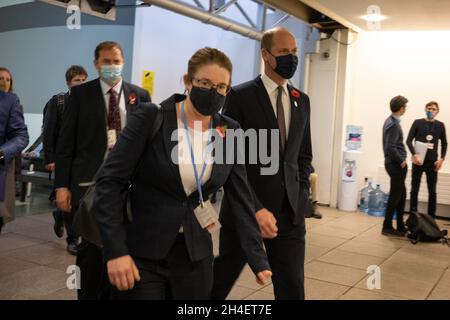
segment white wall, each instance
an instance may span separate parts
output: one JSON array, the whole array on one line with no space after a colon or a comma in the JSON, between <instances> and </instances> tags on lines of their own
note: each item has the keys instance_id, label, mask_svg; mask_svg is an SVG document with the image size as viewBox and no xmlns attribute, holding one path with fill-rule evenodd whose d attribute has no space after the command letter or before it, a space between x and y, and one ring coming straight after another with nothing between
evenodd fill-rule
<instances>
[{"instance_id":1,"label":"white wall","mask_svg":"<svg viewBox=\"0 0 450 320\"><path fill-rule=\"evenodd\" d=\"M338 189L340 178L344 128L345 116L345 108L349 103L351 95L351 73L347 72L351 70L352 56L348 46L341 44L352 41L352 35L347 31L336 31L333 35L333 39L321 40L319 53L308 55L308 71L306 75L307 92L311 101L311 128L313 151L313 165L319 177L319 203L336 207L338 200ZM325 51L329 54L328 58L324 56Z\"/></svg>"},{"instance_id":2,"label":"white wall","mask_svg":"<svg viewBox=\"0 0 450 320\"><path fill-rule=\"evenodd\" d=\"M29 137L29 143L27 147L23 150L29 149L27 148L32 145L41 134L42 131L43 115L38 113L24 113L24 120L27 126Z\"/></svg>"},{"instance_id":3,"label":"white wall","mask_svg":"<svg viewBox=\"0 0 450 320\"><path fill-rule=\"evenodd\" d=\"M308 93L311 100L311 130L313 150L313 165L319 177L319 202L325 204L329 204L331 197L333 149L333 144L335 129L335 112L336 88L338 56L338 45L335 41L331 40L322 41L320 47L320 53L310 55ZM330 53L330 58L325 59L322 54L327 49Z\"/></svg>"},{"instance_id":4,"label":"white wall","mask_svg":"<svg viewBox=\"0 0 450 320\"><path fill-rule=\"evenodd\" d=\"M149 8L137 10L135 23L133 71L132 75L133 83L140 84L143 70L155 71L154 95L153 100L158 103L176 92L181 93L184 89L181 79L187 70L187 62L195 51L205 46L215 47L225 52L230 58L233 64L233 73L232 84L235 85L252 79L258 75L259 71L255 66L259 57L260 46L259 42L222 29L157 7L153 6ZM319 35L317 30L311 28L299 20L291 17L281 25L293 31L299 46L299 52L300 66L292 81L295 86L302 88L304 72L303 56L315 48L315 43ZM242 23L246 23L239 11L232 6L222 15L229 18ZM256 22L257 11L254 3L250 1L240 2L245 9L248 15ZM268 14L266 27L270 27L285 14L278 12Z\"/></svg>"},{"instance_id":5,"label":"white wall","mask_svg":"<svg viewBox=\"0 0 450 320\"><path fill-rule=\"evenodd\" d=\"M354 59L352 70L354 80L352 94L345 111L347 123L362 125L364 129L361 170L361 180L364 176L377 177L377 168L383 165L384 160L382 148L382 126L385 119L390 114L389 105L390 99L399 94L403 95L409 99L409 107L401 123L406 138L411 125L414 119L424 117L424 105L431 100L435 100L440 103L441 111L437 118L447 124L447 134L449 134L450 120L450 96L449 92L450 76L450 31L438 31L410 32L368 32L359 34L355 43L351 48ZM444 162L443 171L450 171L450 161Z\"/></svg>"},{"instance_id":6,"label":"white wall","mask_svg":"<svg viewBox=\"0 0 450 320\"><path fill-rule=\"evenodd\" d=\"M226 53L230 58L233 64L233 85L252 79L254 75L255 41L221 29L169 11L155 7L136 11L136 18L134 40L134 48L133 71L132 75L133 83L140 84L143 70L150 70L155 72L154 94L153 101L159 103L174 93L182 93L185 89L181 78L187 71L187 62L196 50L202 47L209 46L218 48Z\"/></svg>"}]
</instances>

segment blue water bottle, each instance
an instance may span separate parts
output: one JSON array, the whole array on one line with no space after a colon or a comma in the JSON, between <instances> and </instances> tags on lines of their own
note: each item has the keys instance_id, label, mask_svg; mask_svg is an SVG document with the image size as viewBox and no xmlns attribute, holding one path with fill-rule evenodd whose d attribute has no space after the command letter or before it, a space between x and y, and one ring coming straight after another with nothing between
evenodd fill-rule
<instances>
[{"instance_id":1,"label":"blue water bottle","mask_svg":"<svg viewBox=\"0 0 450 320\"><path fill-rule=\"evenodd\" d=\"M369 207L369 191L370 193L374 189L371 182L369 182L367 186L362 189L361 190L360 202L359 207L361 212L363 212L368 213ZM366 177L365 181L367 182L368 179Z\"/></svg>"},{"instance_id":2,"label":"blue water bottle","mask_svg":"<svg viewBox=\"0 0 450 320\"><path fill-rule=\"evenodd\" d=\"M389 192L388 192L384 194L384 216L387 208L387 205L389 197ZM394 212L393 216L393 220L396 220L396 212Z\"/></svg>"},{"instance_id":3,"label":"blue water bottle","mask_svg":"<svg viewBox=\"0 0 450 320\"><path fill-rule=\"evenodd\" d=\"M385 196L384 192L382 192L380 188L380 184L377 184L376 189L369 192L369 212L368 210L369 215L376 216L384 216L385 212L384 202L385 200Z\"/></svg>"}]
</instances>

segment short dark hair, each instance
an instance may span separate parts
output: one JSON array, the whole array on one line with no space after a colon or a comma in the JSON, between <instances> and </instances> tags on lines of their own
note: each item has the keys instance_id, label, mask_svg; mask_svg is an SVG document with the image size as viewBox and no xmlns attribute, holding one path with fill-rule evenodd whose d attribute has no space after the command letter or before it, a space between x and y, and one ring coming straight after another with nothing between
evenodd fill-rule
<instances>
[{"instance_id":1,"label":"short dark hair","mask_svg":"<svg viewBox=\"0 0 450 320\"><path fill-rule=\"evenodd\" d=\"M430 106L434 105L436 106L438 111L439 111L439 106L438 102L434 101L431 101L427 103L425 107L426 108Z\"/></svg>"},{"instance_id":2,"label":"short dark hair","mask_svg":"<svg viewBox=\"0 0 450 320\"><path fill-rule=\"evenodd\" d=\"M397 112L408 103L408 99L402 96L399 95L391 99L390 104L390 108L393 113Z\"/></svg>"},{"instance_id":3,"label":"short dark hair","mask_svg":"<svg viewBox=\"0 0 450 320\"><path fill-rule=\"evenodd\" d=\"M124 57L122 48L121 47L117 42L111 41L106 41L97 45L97 46L95 49L95 60L98 60L100 51L103 50L110 50L114 48L116 48L120 50L122 57Z\"/></svg>"},{"instance_id":4,"label":"short dark hair","mask_svg":"<svg viewBox=\"0 0 450 320\"><path fill-rule=\"evenodd\" d=\"M78 65L73 65L69 68L68 68L65 74L65 76L66 82L70 82L74 77L80 75L84 75L87 79L88 75L86 71L82 66Z\"/></svg>"}]
</instances>

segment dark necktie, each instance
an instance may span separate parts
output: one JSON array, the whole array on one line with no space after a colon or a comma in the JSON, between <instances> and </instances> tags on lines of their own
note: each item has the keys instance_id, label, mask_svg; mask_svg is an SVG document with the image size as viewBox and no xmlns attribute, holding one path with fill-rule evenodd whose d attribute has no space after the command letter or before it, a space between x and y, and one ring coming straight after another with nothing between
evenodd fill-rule
<instances>
[{"instance_id":1,"label":"dark necktie","mask_svg":"<svg viewBox=\"0 0 450 320\"><path fill-rule=\"evenodd\" d=\"M284 110L282 100L283 91L283 87L279 85L278 89L277 104L276 102L277 112L277 120L280 132L281 150L283 153L285 149L286 137L286 128Z\"/></svg>"},{"instance_id":2,"label":"dark necktie","mask_svg":"<svg viewBox=\"0 0 450 320\"><path fill-rule=\"evenodd\" d=\"M112 88L108 91L110 95L109 103L108 116L108 129L111 130L116 130L117 134L120 133L121 129L120 109L119 108L119 99L117 94L116 91Z\"/></svg>"}]
</instances>

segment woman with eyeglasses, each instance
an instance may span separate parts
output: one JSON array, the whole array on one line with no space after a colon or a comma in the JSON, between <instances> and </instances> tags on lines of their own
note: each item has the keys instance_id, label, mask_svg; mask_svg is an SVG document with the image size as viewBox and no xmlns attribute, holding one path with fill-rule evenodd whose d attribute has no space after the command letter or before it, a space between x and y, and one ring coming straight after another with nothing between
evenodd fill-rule
<instances>
[{"instance_id":1,"label":"woman with eyeglasses","mask_svg":"<svg viewBox=\"0 0 450 320\"><path fill-rule=\"evenodd\" d=\"M254 213L255 209L247 181L245 166L237 163L238 151L234 148L225 150L228 129L239 128L236 122L217 113L223 106L230 87L232 64L226 55L217 49L204 48L197 51L189 61L187 74L183 77L187 95L175 94L161 104L163 120L155 136L151 136L159 110L157 106L143 103L130 120L97 176L95 204L109 280L113 287L113 299L209 299L213 276L213 248L211 234L221 226L214 208L208 199L211 194L224 186L226 201L233 209L233 219L249 264L255 274L258 283L263 284L269 280L271 273ZM132 221L124 225L122 191L128 187L130 179L132 184L131 201ZM231 162L218 160L217 154L231 151L235 155Z\"/></svg>"}]
</instances>

